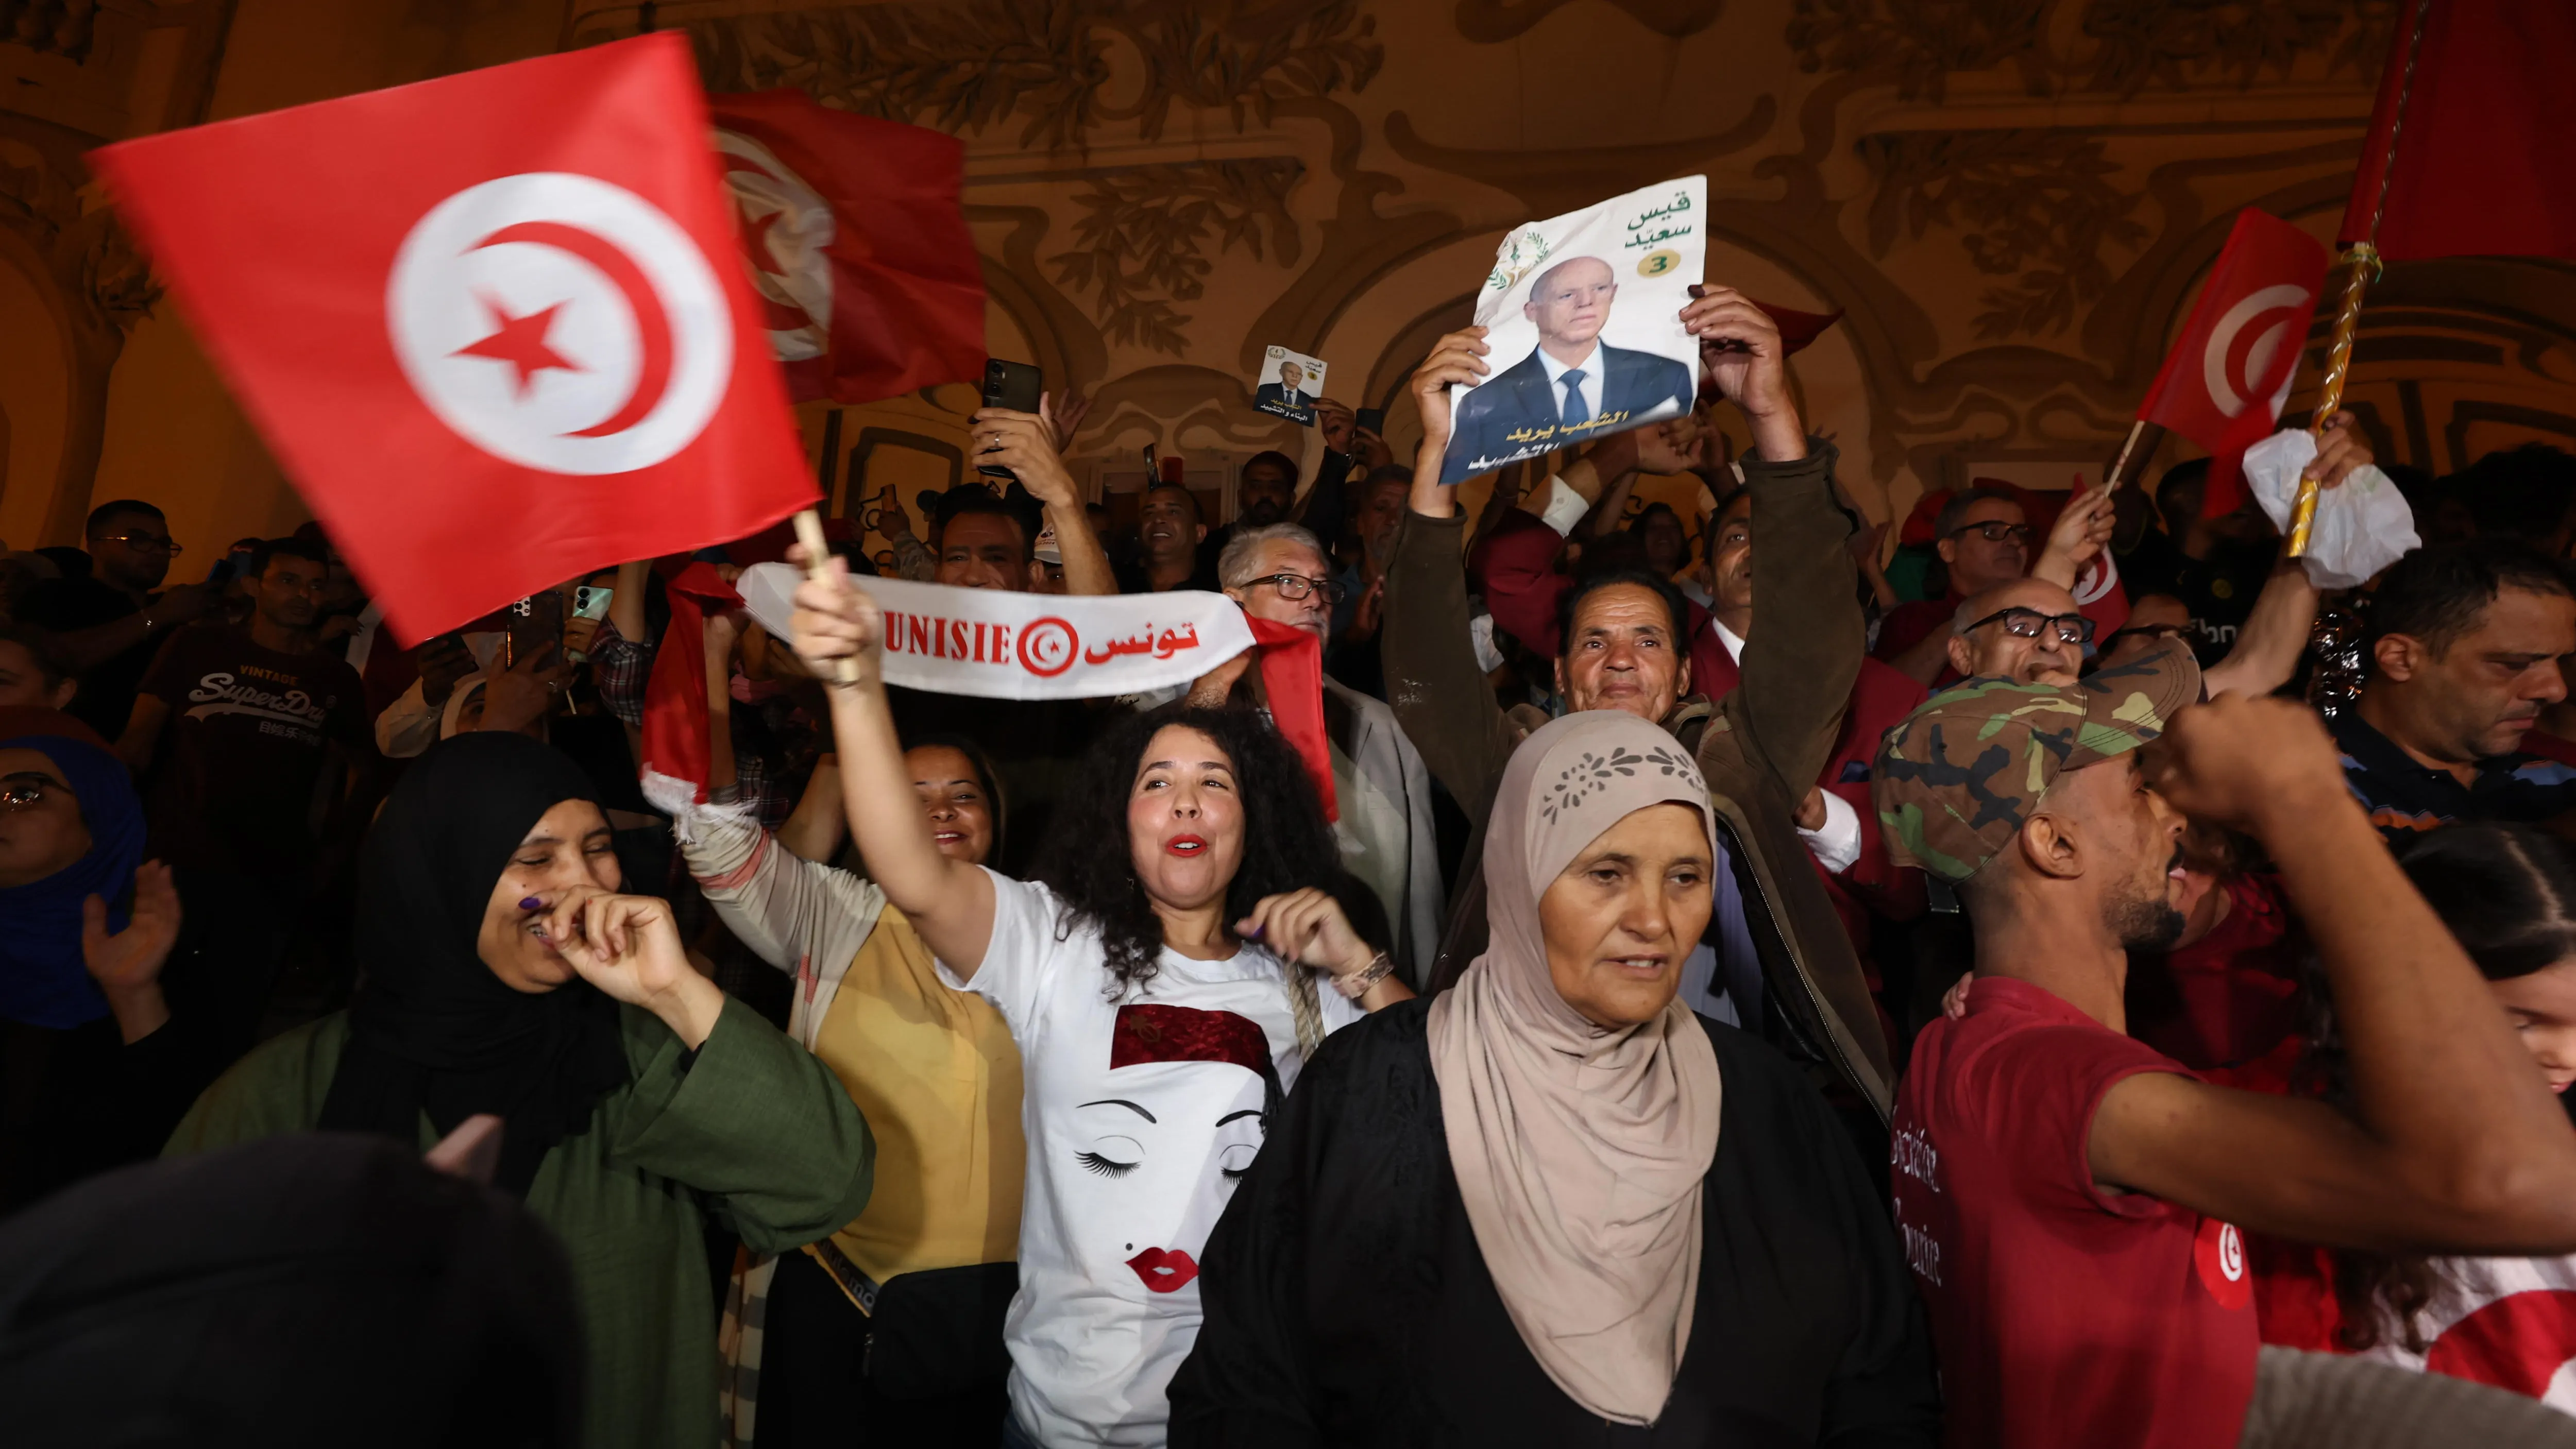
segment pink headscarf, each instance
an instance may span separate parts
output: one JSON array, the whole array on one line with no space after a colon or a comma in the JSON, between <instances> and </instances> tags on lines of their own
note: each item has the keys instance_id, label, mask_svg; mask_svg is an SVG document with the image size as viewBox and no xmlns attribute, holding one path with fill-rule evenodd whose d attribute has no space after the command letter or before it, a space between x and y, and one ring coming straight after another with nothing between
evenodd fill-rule
<instances>
[{"instance_id":1,"label":"pink headscarf","mask_svg":"<svg viewBox=\"0 0 2576 1449\"><path fill-rule=\"evenodd\" d=\"M1722 1087L1712 1045L1688 1009L1675 1000L1650 1022L1618 1030L1594 1025L1561 999L1550 976L1538 905L1547 888L1592 842L1632 812L1669 801L1692 805L1707 823L1707 790L1691 758L1662 728L1622 711L1586 711L1557 720L1525 739L1508 763L1487 830L1483 858L1490 913L1490 946L1430 1008L1427 1033L1453 1167L1484 1262L1521 1337L1557 1386L1589 1411L1619 1423L1651 1424L1661 1412L1690 1335L1701 1252L1701 1184L1716 1154Z\"/></svg>"}]
</instances>

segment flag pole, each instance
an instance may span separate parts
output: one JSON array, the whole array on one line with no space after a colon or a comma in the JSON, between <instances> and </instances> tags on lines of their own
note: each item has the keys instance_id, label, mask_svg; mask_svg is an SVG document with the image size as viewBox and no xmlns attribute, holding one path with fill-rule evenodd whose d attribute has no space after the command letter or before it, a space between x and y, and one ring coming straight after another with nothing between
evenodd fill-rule
<instances>
[{"instance_id":1,"label":"flag pole","mask_svg":"<svg viewBox=\"0 0 2576 1449\"><path fill-rule=\"evenodd\" d=\"M2128 462L2147 426L2146 420L2141 418L2134 421L2125 441L2105 480L2105 489L2114 491L2121 485Z\"/></svg>"},{"instance_id":2,"label":"flag pole","mask_svg":"<svg viewBox=\"0 0 2576 1449\"><path fill-rule=\"evenodd\" d=\"M2374 246L2367 241L2353 244L2339 261L2348 269L2342 300L2334 323L2325 372L2312 420L2312 431L2320 438L2339 407L2346 383L2366 286L2380 268ZM2288 555L2295 559L2307 555L2320 488L2319 479L2303 472L2296 495L2288 543Z\"/></svg>"},{"instance_id":3,"label":"flag pole","mask_svg":"<svg viewBox=\"0 0 2576 1449\"><path fill-rule=\"evenodd\" d=\"M2375 245L2377 228L2384 210L2388 177L2396 164L2405 104L2410 93L2429 0L2416 0L2410 11L2404 66L2390 119L2386 152L2379 163L2368 233L2350 245L2339 260L2347 269L2344 294L2331 334L2326 371L2312 418L2311 432L2320 440L2339 408L2346 383L2366 286L2383 270ZM2318 479L2303 472L2296 492L2286 554L2296 559L2307 555L2321 486ZM2371 161L2365 150L2363 165Z\"/></svg>"},{"instance_id":4,"label":"flag pole","mask_svg":"<svg viewBox=\"0 0 2576 1449\"><path fill-rule=\"evenodd\" d=\"M828 579L828 560L831 555L819 515L813 508L806 508L794 515L793 526L799 542L807 554L809 577L818 581ZM835 681L844 684L859 683L858 666L855 659L845 657L835 661Z\"/></svg>"}]
</instances>

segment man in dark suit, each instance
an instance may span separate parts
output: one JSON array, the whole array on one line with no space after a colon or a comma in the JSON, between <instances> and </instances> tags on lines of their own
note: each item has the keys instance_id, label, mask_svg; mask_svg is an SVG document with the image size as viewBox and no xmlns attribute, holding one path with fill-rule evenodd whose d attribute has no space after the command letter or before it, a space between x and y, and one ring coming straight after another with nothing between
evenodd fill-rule
<instances>
[{"instance_id":1,"label":"man in dark suit","mask_svg":"<svg viewBox=\"0 0 2576 1449\"><path fill-rule=\"evenodd\" d=\"M1452 484L1522 455L1579 444L1638 422L1688 409L1695 389L1690 370L1682 361L1608 345L1598 340L1618 290L1611 265L1596 257L1580 256L1556 263L1535 281L1523 312L1539 329L1540 343L1529 356L1467 393L1460 403L1455 442L1444 463L1442 484Z\"/></svg>"},{"instance_id":2,"label":"man in dark suit","mask_svg":"<svg viewBox=\"0 0 2576 1449\"><path fill-rule=\"evenodd\" d=\"M1312 416L1313 396L1300 391L1304 377L1302 366L1292 361L1282 361L1278 382L1261 384L1256 390L1255 405L1258 409L1279 413L1301 423L1309 421Z\"/></svg>"}]
</instances>

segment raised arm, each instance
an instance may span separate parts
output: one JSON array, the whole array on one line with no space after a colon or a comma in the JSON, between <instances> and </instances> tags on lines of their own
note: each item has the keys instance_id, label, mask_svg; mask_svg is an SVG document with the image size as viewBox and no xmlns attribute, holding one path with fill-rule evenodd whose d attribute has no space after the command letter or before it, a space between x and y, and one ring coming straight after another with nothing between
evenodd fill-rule
<instances>
[{"instance_id":1,"label":"raised arm","mask_svg":"<svg viewBox=\"0 0 2576 1449\"><path fill-rule=\"evenodd\" d=\"M1810 444L1788 390L1778 326L1759 307L1730 288L1709 287L1681 313L1685 326L1702 339L1729 344L1705 365L1723 395L1745 415L1756 445L1741 462L1752 497L1754 628L1741 659L1743 680L1721 706L1747 758L1774 775L1786 799L1826 808L1809 796L1831 753L1836 727L1851 695L1866 642L1849 539L1853 528L1834 497L1832 475L1837 453L1830 444Z\"/></svg>"},{"instance_id":2,"label":"raised arm","mask_svg":"<svg viewBox=\"0 0 2576 1449\"><path fill-rule=\"evenodd\" d=\"M2149 1193L2258 1231L2332 1246L2422 1252L2554 1255L2576 1250L2576 1135L2476 970L2407 880L2344 784L2335 748L2311 710L2291 701L2228 696L2178 715L2166 739L2173 760L2164 791L2186 813L2250 832L2268 851L2328 978L2352 1074L2354 1110L2348 1115L2322 1103L2235 1091L2160 1072L2124 1078L2106 1093L2092 1123L2087 1156L2097 1183Z\"/></svg>"},{"instance_id":3,"label":"raised arm","mask_svg":"<svg viewBox=\"0 0 2576 1449\"><path fill-rule=\"evenodd\" d=\"M864 862L889 901L905 912L933 951L961 982L973 978L991 940L996 900L990 877L979 867L945 857L936 849L925 815L911 804L915 794L886 696L881 665L881 618L875 604L849 578L846 562L834 556L823 579L807 579L795 593L794 646L825 682L830 702L847 815ZM838 678L838 660L855 660L856 683Z\"/></svg>"},{"instance_id":4,"label":"raised arm","mask_svg":"<svg viewBox=\"0 0 2576 1449\"><path fill-rule=\"evenodd\" d=\"M1517 739L1475 659L1461 553L1465 523L1453 505L1453 491L1437 481L1451 425L1447 389L1452 382L1475 382L1486 370L1481 327L1443 337L1411 383L1425 429L1406 515L1399 523L1386 578L1383 664L1389 699L1403 732L1414 742L1428 768L1473 819L1481 819Z\"/></svg>"},{"instance_id":5,"label":"raised arm","mask_svg":"<svg viewBox=\"0 0 2576 1449\"><path fill-rule=\"evenodd\" d=\"M2319 606L2319 592L2299 562L2286 559L2277 562L2227 657L2204 674L2205 693L2212 698L2231 691L2253 695L2268 694L2290 680L2309 641ZM2340 412L2327 424L2317 456L2302 471L2326 488L2339 487L2355 469L2373 464L2373 456L2351 412Z\"/></svg>"},{"instance_id":6,"label":"raised arm","mask_svg":"<svg viewBox=\"0 0 2576 1449\"><path fill-rule=\"evenodd\" d=\"M982 409L973 417L982 457L1013 472L1029 493L1043 505L1048 523L1053 526L1065 571L1066 593L1073 595L1107 595L1119 592L1106 552L1092 529L1079 491L1056 446L1053 416L1046 398L1041 398L1041 414L1024 414L996 408Z\"/></svg>"}]
</instances>

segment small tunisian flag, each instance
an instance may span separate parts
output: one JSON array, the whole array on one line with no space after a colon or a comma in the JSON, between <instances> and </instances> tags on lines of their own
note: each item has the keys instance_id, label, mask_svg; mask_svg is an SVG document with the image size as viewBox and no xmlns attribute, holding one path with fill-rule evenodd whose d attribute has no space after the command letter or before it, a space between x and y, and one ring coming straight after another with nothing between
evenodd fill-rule
<instances>
[{"instance_id":1,"label":"small tunisian flag","mask_svg":"<svg viewBox=\"0 0 2576 1449\"><path fill-rule=\"evenodd\" d=\"M2576 257L2576 88L2568 84L2569 61L2576 56L2576 7L2565 0L2404 0L2339 241L2373 242L2382 258L2401 260L2463 255Z\"/></svg>"},{"instance_id":2,"label":"small tunisian flag","mask_svg":"<svg viewBox=\"0 0 2576 1449\"><path fill-rule=\"evenodd\" d=\"M286 471L406 641L417 641L583 571L746 536L811 503L814 491L744 269L687 40L657 35L118 144L91 157L196 331Z\"/></svg>"},{"instance_id":3,"label":"small tunisian flag","mask_svg":"<svg viewBox=\"0 0 2576 1449\"><path fill-rule=\"evenodd\" d=\"M710 96L717 150L739 214L744 249L760 299L767 336L787 375L791 398L863 404L939 383L974 380L984 367L986 298L978 256L960 208L963 143L925 128L833 110L794 90Z\"/></svg>"},{"instance_id":4,"label":"small tunisian flag","mask_svg":"<svg viewBox=\"0 0 2576 1449\"><path fill-rule=\"evenodd\" d=\"M2212 454L2212 468L2204 499L2204 517L2219 517L2242 502L2241 455L2247 447L2270 434L2289 390L2328 264L2326 249L2299 228L2252 208L2241 211L2196 306L2137 412L2139 418L2181 434Z\"/></svg>"}]
</instances>

